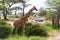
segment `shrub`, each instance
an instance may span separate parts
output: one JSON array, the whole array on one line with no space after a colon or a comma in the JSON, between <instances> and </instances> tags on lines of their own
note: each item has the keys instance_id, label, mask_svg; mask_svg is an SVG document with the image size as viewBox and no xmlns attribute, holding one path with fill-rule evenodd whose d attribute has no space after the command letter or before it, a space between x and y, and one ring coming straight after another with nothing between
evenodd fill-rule
<instances>
[{"instance_id":1,"label":"shrub","mask_svg":"<svg viewBox=\"0 0 60 40\"><path fill-rule=\"evenodd\" d=\"M21 35L23 34L23 29L24 28L20 27L18 29L18 34Z\"/></svg>"},{"instance_id":2,"label":"shrub","mask_svg":"<svg viewBox=\"0 0 60 40\"><path fill-rule=\"evenodd\" d=\"M25 31L25 35L28 36L47 36L48 34L45 28L41 26L38 24L26 23ZM21 29L23 28L18 29L20 30L19 34L23 31Z\"/></svg>"},{"instance_id":3,"label":"shrub","mask_svg":"<svg viewBox=\"0 0 60 40\"><path fill-rule=\"evenodd\" d=\"M53 26L51 24L46 22L44 25L47 26Z\"/></svg>"},{"instance_id":4,"label":"shrub","mask_svg":"<svg viewBox=\"0 0 60 40\"><path fill-rule=\"evenodd\" d=\"M32 23L26 23L25 32L26 35L29 35L31 27L33 26Z\"/></svg>"},{"instance_id":5,"label":"shrub","mask_svg":"<svg viewBox=\"0 0 60 40\"><path fill-rule=\"evenodd\" d=\"M23 29L21 26L18 28L18 34L21 35L22 35ZM26 23L26 26L30 26L33 24L30 23ZM28 30L28 27L26 27L25 31L26 30Z\"/></svg>"},{"instance_id":6,"label":"shrub","mask_svg":"<svg viewBox=\"0 0 60 40\"><path fill-rule=\"evenodd\" d=\"M7 23L1 20L0 21L0 25L4 25L7 24Z\"/></svg>"},{"instance_id":7,"label":"shrub","mask_svg":"<svg viewBox=\"0 0 60 40\"><path fill-rule=\"evenodd\" d=\"M7 18L19 18L21 16L17 15L12 15Z\"/></svg>"},{"instance_id":8,"label":"shrub","mask_svg":"<svg viewBox=\"0 0 60 40\"><path fill-rule=\"evenodd\" d=\"M25 31L25 35L28 36L49 36L51 34L52 30L53 30L55 29L51 27L53 26L49 23L42 24L38 24L26 23ZM22 28L19 29L20 31L19 35L22 31Z\"/></svg>"},{"instance_id":9,"label":"shrub","mask_svg":"<svg viewBox=\"0 0 60 40\"><path fill-rule=\"evenodd\" d=\"M16 14L15 18L19 18L18 14L17 16Z\"/></svg>"},{"instance_id":10,"label":"shrub","mask_svg":"<svg viewBox=\"0 0 60 40\"><path fill-rule=\"evenodd\" d=\"M1 16L0 18L1 20Z\"/></svg>"},{"instance_id":11,"label":"shrub","mask_svg":"<svg viewBox=\"0 0 60 40\"><path fill-rule=\"evenodd\" d=\"M58 28L58 23L55 23L53 27L55 29L60 29L60 23Z\"/></svg>"},{"instance_id":12,"label":"shrub","mask_svg":"<svg viewBox=\"0 0 60 40\"><path fill-rule=\"evenodd\" d=\"M33 36L47 36L48 35L46 29L41 26L37 24L33 25L30 25L30 27L28 26L26 26L27 30L26 28L26 35L28 36L32 35ZM27 29L27 27L28 27L28 28Z\"/></svg>"},{"instance_id":13,"label":"shrub","mask_svg":"<svg viewBox=\"0 0 60 40\"><path fill-rule=\"evenodd\" d=\"M0 38L5 38L9 36L12 32L12 28L11 25L6 23L5 25L5 22L2 21L1 23L3 24L0 24Z\"/></svg>"},{"instance_id":14,"label":"shrub","mask_svg":"<svg viewBox=\"0 0 60 40\"><path fill-rule=\"evenodd\" d=\"M15 18L15 16L13 15L9 16L7 17L9 18Z\"/></svg>"}]
</instances>

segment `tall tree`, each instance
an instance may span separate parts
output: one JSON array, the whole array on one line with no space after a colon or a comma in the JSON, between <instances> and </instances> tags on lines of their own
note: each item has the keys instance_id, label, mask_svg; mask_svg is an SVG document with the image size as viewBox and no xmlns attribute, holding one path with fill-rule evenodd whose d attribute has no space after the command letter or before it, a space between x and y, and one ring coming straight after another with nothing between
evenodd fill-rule
<instances>
[{"instance_id":1,"label":"tall tree","mask_svg":"<svg viewBox=\"0 0 60 40\"><path fill-rule=\"evenodd\" d=\"M24 0L22 1L23 7L23 17L24 15L24 11L25 7L29 6L27 5L32 5L30 4L25 4L26 2L26 0Z\"/></svg>"},{"instance_id":2,"label":"tall tree","mask_svg":"<svg viewBox=\"0 0 60 40\"><path fill-rule=\"evenodd\" d=\"M45 8L40 8L38 15L41 16L45 16L47 11L48 10L43 9Z\"/></svg>"},{"instance_id":3,"label":"tall tree","mask_svg":"<svg viewBox=\"0 0 60 40\"><path fill-rule=\"evenodd\" d=\"M26 4L26 0L25 1L23 0L21 1L22 5L20 5L24 7L23 8L19 7L12 8L15 9L17 8L18 10L18 8L22 10L23 13L22 14L24 17L24 13L25 7L26 7L32 4Z\"/></svg>"},{"instance_id":4,"label":"tall tree","mask_svg":"<svg viewBox=\"0 0 60 40\"><path fill-rule=\"evenodd\" d=\"M59 15L60 11L60 0L47 0L47 3L50 8L56 11L57 19L57 23L59 28L59 21L60 13ZM53 18L54 18L54 17L53 16ZM54 21L54 20L53 19L53 21Z\"/></svg>"},{"instance_id":5,"label":"tall tree","mask_svg":"<svg viewBox=\"0 0 60 40\"><path fill-rule=\"evenodd\" d=\"M0 3L1 4L3 4L0 6L3 6L3 16L5 21L7 18L7 13L11 12L10 11L10 7L14 4L18 2L21 2L23 0L1 0ZM9 8L8 8L4 5L8 4L9 6Z\"/></svg>"}]
</instances>

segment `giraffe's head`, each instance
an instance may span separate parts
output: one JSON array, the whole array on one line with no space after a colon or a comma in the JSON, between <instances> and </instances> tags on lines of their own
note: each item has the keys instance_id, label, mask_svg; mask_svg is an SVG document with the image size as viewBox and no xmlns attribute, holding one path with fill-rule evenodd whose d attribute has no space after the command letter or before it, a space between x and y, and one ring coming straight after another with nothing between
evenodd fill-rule
<instances>
[{"instance_id":1,"label":"giraffe's head","mask_svg":"<svg viewBox=\"0 0 60 40\"><path fill-rule=\"evenodd\" d=\"M33 5L33 10L34 10L38 11L36 7L34 6Z\"/></svg>"}]
</instances>

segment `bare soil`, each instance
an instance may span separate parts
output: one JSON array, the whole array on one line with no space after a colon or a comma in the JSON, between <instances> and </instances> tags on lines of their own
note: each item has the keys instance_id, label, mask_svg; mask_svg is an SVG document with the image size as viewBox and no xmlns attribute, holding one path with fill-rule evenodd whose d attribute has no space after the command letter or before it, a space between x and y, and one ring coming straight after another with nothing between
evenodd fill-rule
<instances>
[{"instance_id":1,"label":"bare soil","mask_svg":"<svg viewBox=\"0 0 60 40\"><path fill-rule=\"evenodd\" d=\"M60 31L58 31L58 33L53 36L49 37L48 40L60 40Z\"/></svg>"}]
</instances>

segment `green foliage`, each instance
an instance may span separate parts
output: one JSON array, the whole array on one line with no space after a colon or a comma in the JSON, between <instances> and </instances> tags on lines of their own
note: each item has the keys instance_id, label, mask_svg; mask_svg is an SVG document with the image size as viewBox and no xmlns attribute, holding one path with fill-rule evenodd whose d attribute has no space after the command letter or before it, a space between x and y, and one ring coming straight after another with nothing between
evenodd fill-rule
<instances>
[{"instance_id":1,"label":"green foliage","mask_svg":"<svg viewBox=\"0 0 60 40\"><path fill-rule=\"evenodd\" d=\"M20 28L18 30L18 34L22 35L23 29L20 25ZM29 29L27 28L33 25L30 23L26 23L26 26L29 26L27 27L26 28L27 31ZM27 34L27 33L26 32L26 34Z\"/></svg>"},{"instance_id":2,"label":"green foliage","mask_svg":"<svg viewBox=\"0 0 60 40\"><path fill-rule=\"evenodd\" d=\"M0 11L4 9L2 8L4 7L0 6Z\"/></svg>"},{"instance_id":3,"label":"green foliage","mask_svg":"<svg viewBox=\"0 0 60 40\"><path fill-rule=\"evenodd\" d=\"M59 9L60 11L60 7L59 3L60 5L60 0L47 0L47 5L52 9L58 10Z\"/></svg>"},{"instance_id":4,"label":"green foliage","mask_svg":"<svg viewBox=\"0 0 60 40\"><path fill-rule=\"evenodd\" d=\"M53 30L52 25L49 23L48 23L41 25L41 26L46 29L47 32L49 32Z\"/></svg>"},{"instance_id":5,"label":"green foliage","mask_svg":"<svg viewBox=\"0 0 60 40\"><path fill-rule=\"evenodd\" d=\"M38 16L45 16L47 12L45 9L41 8L39 14L38 12Z\"/></svg>"},{"instance_id":6,"label":"green foliage","mask_svg":"<svg viewBox=\"0 0 60 40\"><path fill-rule=\"evenodd\" d=\"M55 16L56 18L56 15L59 16L60 11L59 13L60 9L60 0L47 0L47 5L50 7L48 8L53 10L51 11L54 11L56 13Z\"/></svg>"},{"instance_id":7,"label":"green foliage","mask_svg":"<svg viewBox=\"0 0 60 40\"><path fill-rule=\"evenodd\" d=\"M9 18L15 18L15 16L13 15L9 16L7 17Z\"/></svg>"},{"instance_id":8,"label":"green foliage","mask_svg":"<svg viewBox=\"0 0 60 40\"><path fill-rule=\"evenodd\" d=\"M53 27L55 29L59 29L60 31L60 24L58 28L58 23L55 23Z\"/></svg>"},{"instance_id":9,"label":"green foliage","mask_svg":"<svg viewBox=\"0 0 60 40\"><path fill-rule=\"evenodd\" d=\"M46 16L45 14L46 19L52 19L52 17L56 14L52 11L47 11Z\"/></svg>"},{"instance_id":10,"label":"green foliage","mask_svg":"<svg viewBox=\"0 0 60 40\"><path fill-rule=\"evenodd\" d=\"M21 35L23 34L23 29L24 28L20 27L18 29L18 34Z\"/></svg>"},{"instance_id":11,"label":"green foliage","mask_svg":"<svg viewBox=\"0 0 60 40\"><path fill-rule=\"evenodd\" d=\"M1 16L0 18L1 20Z\"/></svg>"},{"instance_id":12,"label":"green foliage","mask_svg":"<svg viewBox=\"0 0 60 40\"><path fill-rule=\"evenodd\" d=\"M51 10L48 10L48 11L45 9L41 8L39 14L38 12L38 16L41 16L46 18L47 19L52 19L52 18L55 14L55 12Z\"/></svg>"},{"instance_id":13,"label":"green foliage","mask_svg":"<svg viewBox=\"0 0 60 40\"><path fill-rule=\"evenodd\" d=\"M15 18L19 18L18 14L17 16L16 14Z\"/></svg>"},{"instance_id":14,"label":"green foliage","mask_svg":"<svg viewBox=\"0 0 60 40\"><path fill-rule=\"evenodd\" d=\"M11 25L6 23L7 22L0 21L0 38L5 38L9 36L12 32L12 28Z\"/></svg>"},{"instance_id":15,"label":"green foliage","mask_svg":"<svg viewBox=\"0 0 60 40\"><path fill-rule=\"evenodd\" d=\"M8 16L8 18L19 18L21 16L17 15L16 16L14 15L10 15L12 16Z\"/></svg>"},{"instance_id":16,"label":"green foliage","mask_svg":"<svg viewBox=\"0 0 60 40\"><path fill-rule=\"evenodd\" d=\"M17 2L21 2L23 0L4 0L5 3ZM0 2L2 2L1 0Z\"/></svg>"},{"instance_id":17,"label":"green foliage","mask_svg":"<svg viewBox=\"0 0 60 40\"><path fill-rule=\"evenodd\" d=\"M8 24L4 21L0 20L0 25L5 25Z\"/></svg>"},{"instance_id":18,"label":"green foliage","mask_svg":"<svg viewBox=\"0 0 60 40\"><path fill-rule=\"evenodd\" d=\"M0 39L1 40L47 40L47 37L39 37L35 36L29 37L24 36L14 35L15 36L10 36L6 39Z\"/></svg>"},{"instance_id":19,"label":"green foliage","mask_svg":"<svg viewBox=\"0 0 60 40\"><path fill-rule=\"evenodd\" d=\"M46 29L41 26L37 24L31 26L30 27L28 26L25 26L30 28L27 30L26 31L27 35L30 36L28 35L35 36L48 36Z\"/></svg>"},{"instance_id":20,"label":"green foliage","mask_svg":"<svg viewBox=\"0 0 60 40\"><path fill-rule=\"evenodd\" d=\"M51 24L46 22L44 25L45 26L53 26Z\"/></svg>"},{"instance_id":21,"label":"green foliage","mask_svg":"<svg viewBox=\"0 0 60 40\"><path fill-rule=\"evenodd\" d=\"M49 36L49 31L50 33L53 29L51 25L52 24L47 23L42 25L41 23L41 25L37 24L27 23L26 24L25 32L26 36ZM21 33L22 36L22 28L19 29L19 35Z\"/></svg>"}]
</instances>

